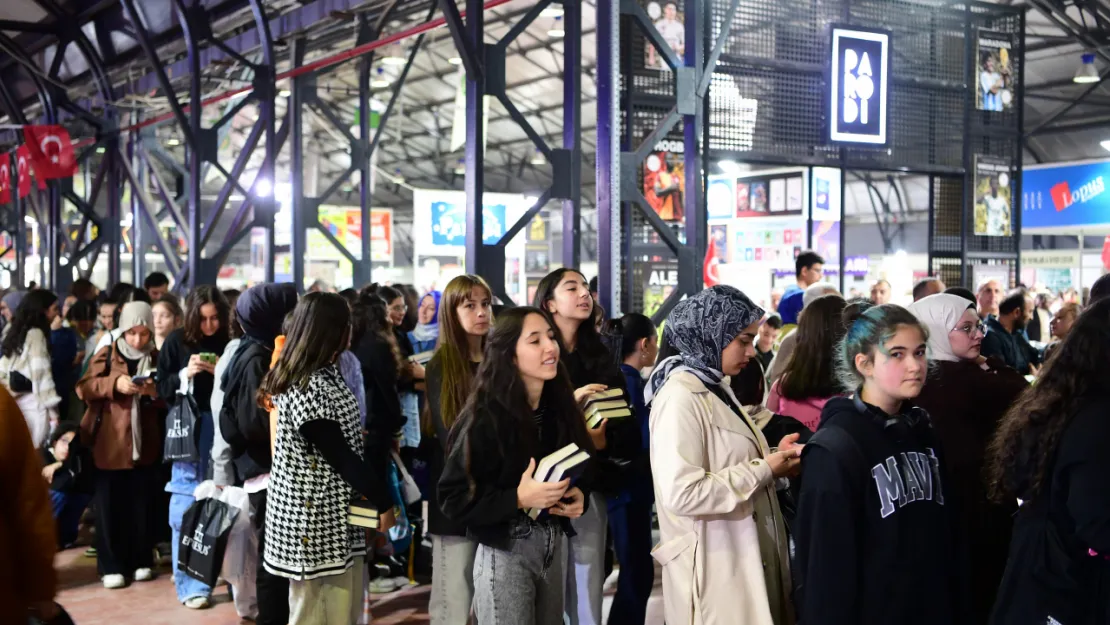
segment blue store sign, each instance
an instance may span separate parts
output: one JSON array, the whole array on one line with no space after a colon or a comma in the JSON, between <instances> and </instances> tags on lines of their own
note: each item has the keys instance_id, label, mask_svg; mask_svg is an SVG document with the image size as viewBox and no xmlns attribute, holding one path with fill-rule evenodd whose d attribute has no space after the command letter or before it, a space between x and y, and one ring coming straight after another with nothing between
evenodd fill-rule
<instances>
[{"instance_id":1,"label":"blue store sign","mask_svg":"<svg viewBox=\"0 0 1110 625\"><path fill-rule=\"evenodd\" d=\"M1107 192L1107 184L1110 180L1110 161L1103 161L1023 169L1022 178L1022 228L1075 228L1110 225L1110 196Z\"/></svg>"},{"instance_id":2,"label":"blue store sign","mask_svg":"<svg viewBox=\"0 0 1110 625\"><path fill-rule=\"evenodd\" d=\"M439 201L431 203L432 244L438 246L464 246L466 233L465 218L465 204ZM506 231L506 206L502 204L486 204L483 209L483 243L490 245L497 244Z\"/></svg>"}]
</instances>

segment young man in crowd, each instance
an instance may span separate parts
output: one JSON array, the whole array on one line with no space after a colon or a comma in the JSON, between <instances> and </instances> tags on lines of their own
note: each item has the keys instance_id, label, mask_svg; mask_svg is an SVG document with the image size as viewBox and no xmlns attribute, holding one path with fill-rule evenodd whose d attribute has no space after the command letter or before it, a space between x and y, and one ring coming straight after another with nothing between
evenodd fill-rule
<instances>
[{"instance_id":1,"label":"young man in crowd","mask_svg":"<svg viewBox=\"0 0 1110 625\"><path fill-rule=\"evenodd\" d=\"M796 271L796 284L787 288L777 309L784 325L796 325L798 315L803 307L803 292L810 286L820 281L823 276L824 259L814 251L809 250L801 252L795 261Z\"/></svg>"},{"instance_id":2,"label":"young man in crowd","mask_svg":"<svg viewBox=\"0 0 1110 625\"><path fill-rule=\"evenodd\" d=\"M149 295L152 302L157 302L169 291L170 283L168 276L160 272L153 272L144 280L143 287Z\"/></svg>"},{"instance_id":3,"label":"young man in crowd","mask_svg":"<svg viewBox=\"0 0 1110 625\"><path fill-rule=\"evenodd\" d=\"M879 279L871 286L870 295L871 302L876 305L889 304L892 296L892 291L890 283L884 279Z\"/></svg>"},{"instance_id":4,"label":"young man in crowd","mask_svg":"<svg viewBox=\"0 0 1110 625\"><path fill-rule=\"evenodd\" d=\"M1010 294L997 307L998 315L988 317L986 323L988 330L982 342L981 355L985 357L996 356L1000 358L1008 365L1023 375L1036 374L1040 363L1039 353L1027 341L1022 331L1032 318L1034 305L1033 299L1026 292L1018 290Z\"/></svg>"}]
</instances>

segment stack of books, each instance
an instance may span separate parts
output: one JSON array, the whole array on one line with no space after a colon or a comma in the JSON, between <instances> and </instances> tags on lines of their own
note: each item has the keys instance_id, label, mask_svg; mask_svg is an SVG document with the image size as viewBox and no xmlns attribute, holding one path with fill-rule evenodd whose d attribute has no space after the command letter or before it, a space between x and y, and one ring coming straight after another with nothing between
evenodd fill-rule
<instances>
[{"instance_id":1,"label":"stack of books","mask_svg":"<svg viewBox=\"0 0 1110 625\"><path fill-rule=\"evenodd\" d=\"M622 418L631 416L632 412L630 407L623 397L623 392L619 387L593 394L588 400L584 408L584 414L588 427L592 429L599 427L604 420Z\"/></svg>"},{"instance_id":2,"label":"stack of books","mask_svg":"<svg viewBox=\"0 0 1110 625\"><path fill-rule=\"evenodd\" d=\"M540 460L533 475L534 480L542 482L554 483L570 478L572 483L580 477L584 471L590 456L586 451L582 450L575 444L571 443ZM537 519L544 511L537 509L528 509L527 514L533 519Z\"/></svg>"},{"instance_id":3,"label":"stack of books","mask_svg":"<svg viewBox=\"0 0 1110 625\"><path fill-rule=\"evenodd\" d=\"M371 507L367 500L353 500L350 505L347 520L350 525L371 529L377 529L379 526L379 513L375 508Z\"/></svg>"},{"instance_id":4,"label":"stack of books","mask_svg":"<svg viewBox=\"0 0 1110 625\"><path fill-rule=\"evenodd\" d=\"M418 364L425 365L431 360L434 355L434 350L430 350L432 351L427 351L416 354L410 357L410 360Z\"/></svg>"}]
</instances>

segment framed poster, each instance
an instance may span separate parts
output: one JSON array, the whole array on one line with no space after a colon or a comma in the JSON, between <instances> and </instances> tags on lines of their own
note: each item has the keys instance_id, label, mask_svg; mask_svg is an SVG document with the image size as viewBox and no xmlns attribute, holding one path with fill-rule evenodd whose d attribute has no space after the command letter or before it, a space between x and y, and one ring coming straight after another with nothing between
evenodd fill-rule
<instances>
[{"instance_id":1,"label":"framed poster","mask_svg":"<svg viewBox=\"0 0 1110 625\"><path fill-rule=\"evenodd\" d=\"M769 196L770 212L775 213L780 213L786 211L786 180L782 178L775 178L770 181L769 186Z\"/></svg>"},{"instance_id":2,"label":"framed poster","mask_svg":"<svg viewBox=\"0 0 1110 625\"><path fill-rule=\"evenodd\" d=\"M645 5L646 12L664 41L681 60L685 53L685 33L684 14L679 9L679 3L675 0L666 0L662 2L652 0ZM671 71L670 67L649 40L645 37L644 63L647 68L662 71Z\"/></svg>"},{"instance_id":3,"label":"framed poster","mask_svg":"<svg viewBox=\"0 0 1110 625\"><path fill-rule=\"evenodd\" d=\"M831 44L829 54L829 92L828 97L829 141L834 142L881 146L887 144L887 111L890 32L833 25L831 31Z\"/></svg>"},{"instance_id":4,"label":"framed poster","mask_svg":"<svg viewBox=\"0 0 1110 625\"><path fill-rule=\"evenodd\" d=\"M1011 167L1010 162L1006 159L981 155L976 155L975 161L974 202L974 234L981 236L1009 236L1013 235L1012 218L1012 210Z\"/></svg>"},{"instance_id":5,"label":"framed poster","mask_svg":"<svg viewBox=\"0 0 1110 625\"><path fill-rule=\"evenodd\" d=\"M992 31L980 30L978 34L977 66L976 73L976 107L980 110L999 112L1011 110L1013 106L1013 87L1012 64L1010 56L1013 42L1010 34Z\"/></svg>"}]
</instances>

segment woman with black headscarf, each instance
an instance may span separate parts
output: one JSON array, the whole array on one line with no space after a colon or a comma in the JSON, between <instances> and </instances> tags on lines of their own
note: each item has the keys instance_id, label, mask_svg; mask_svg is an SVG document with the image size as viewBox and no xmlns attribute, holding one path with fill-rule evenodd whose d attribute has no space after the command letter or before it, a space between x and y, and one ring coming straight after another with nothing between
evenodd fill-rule
<instances>
[{"instance_id":1,"label":"woman with black headscarf","mask_svg":"<svg viewBox=\"0 0 1110 625\"><path fill-rule=\"evenodd\" d=\"M650 403L650 446L652 473L661 536L652 556L663 566L665 620L669 623L735 622L750 625L791 625L795 621L790 599L790 579L786 533L775 491L775 478L791 475L798 469L800 450L796 435L786 436L773 451L730 390L728 376L738 374L754 355L754 344L764 311L734 287L715 286L679 303L667 318L665 343L671 347L669 356L663 352L648 382L645 398Z\"/></svg>"}]
</instances>

